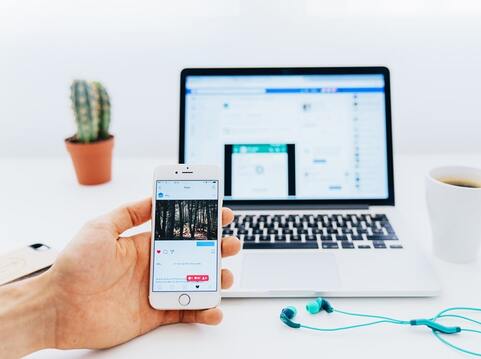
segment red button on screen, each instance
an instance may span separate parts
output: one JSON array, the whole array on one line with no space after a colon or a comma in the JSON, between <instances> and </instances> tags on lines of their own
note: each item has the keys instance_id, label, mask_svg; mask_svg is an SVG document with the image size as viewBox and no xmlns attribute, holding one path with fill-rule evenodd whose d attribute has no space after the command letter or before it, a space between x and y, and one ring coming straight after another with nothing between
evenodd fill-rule
<instances>
[{"instance_id":1,"label":"red button on screen","mask_svg":"<svg viewBox=\"0 0 481 359\"><path fill-rule=\"evenodd\" d=\"M189 282L204 282L209 280L209 276L207 275L187 275L186 280Z\"/></svg>"}]
</instances>

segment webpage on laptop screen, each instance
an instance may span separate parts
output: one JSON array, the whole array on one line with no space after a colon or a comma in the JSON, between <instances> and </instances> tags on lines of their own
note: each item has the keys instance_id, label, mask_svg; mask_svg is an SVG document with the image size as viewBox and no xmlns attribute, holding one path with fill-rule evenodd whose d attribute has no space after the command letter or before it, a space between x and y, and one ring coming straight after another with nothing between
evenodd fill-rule
<instances>
[{"instance_id":1,"label":"webpage on laptop screen","mask_svg":"<svg viewBox=\"0 0 481 359\"><path fill-rule=\"evenodd\" d=\"M226 188L225 199L377 199L388 198L388 183L384 79L382 75L290 75L258 76L188 76L186 82L185 121L185 163L216 164L226 168Z\"/></svg>"}]
</instances>

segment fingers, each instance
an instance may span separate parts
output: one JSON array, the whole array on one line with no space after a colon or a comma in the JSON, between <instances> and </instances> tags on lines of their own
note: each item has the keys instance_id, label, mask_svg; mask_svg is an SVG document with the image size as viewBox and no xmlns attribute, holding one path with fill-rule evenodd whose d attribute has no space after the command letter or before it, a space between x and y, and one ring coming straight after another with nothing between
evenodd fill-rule
<instances>
[{"instance_id":1,"label":"fingers","mask_svg":"<svg viewBox=\"0 0 481 359\"><path fill-rule=\"evenodd\" d=\"M132 241L134 242L137 249L137 252L142 256L144 256L149 257L150 253L150 244L151 232L143 232L127 237L122 237L120 238L125 238L127 240Z\"/></svg>"},{"instance_id":2,"label":"fingers","mask_svg":"<svg viewBox=\"0 0 481 359\"><path fill-rule=\"evenodd\" d=\"M118 236L128 229L142 224L147 221L151 219L151 210L152 200L150 197L143 200L125 205L105 215L102 219L105 220L113 226L114 235Z\"/></svg>"},{"instance_id":3,"label":"fingers","mask_svg":"<svg viewBox=\"0 0 481 359\"><path fill-rule=\"evenodd\" d=\"M184 311L180 312L180 322L185 323L197 323L211 325L215 325L219 324L222 320L223 316L222 311L218 308L213 308L205 310Z\"/></svg>"},{"instance_id":4,"label":"fingers","mask_svg":"<svg viewBox=\"0 0 481 359\"><path fill-rule=\"evenodd\" d=\"M241 247L240 245L240 241L235 237L230 236L228 237L224 237L222 240L221 245L222 257L227 257L235 255L239 252Z\"/></svg>"},{"instance_id":5,"label":"fingers","mask_svg":"<svg viewBox=\"0 0 481 359\"><path fill-rule=\"evenodd\" d=\"M222 226L225 226L229 224L233 221L234 217L234 214L232 210L228 208L224 207L223 209L222 207Z\"/></svg>"},{"instance_id":6,"label":"fingers","mask_svg":"<svg viewBox=\"0 0 481 359\"><path fill-rule=\"evenodd\" d=\"M234 277L231 271L227 269L222 269L221 276L221 285L222 289L227 289L231 287L234 281Z\"/></svg>"}]
</instances>

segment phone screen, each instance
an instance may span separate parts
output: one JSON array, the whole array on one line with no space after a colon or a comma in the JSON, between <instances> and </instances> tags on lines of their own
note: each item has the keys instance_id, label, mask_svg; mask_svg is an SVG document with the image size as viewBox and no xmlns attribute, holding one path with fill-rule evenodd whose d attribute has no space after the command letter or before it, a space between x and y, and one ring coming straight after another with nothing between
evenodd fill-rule
<instances>
[{"instance_id":1,"label":"phone screen","mask_svg":"<svg viewBox=\"0 0 481 359\"><path fill-rule=\"evenodd\" d=\"M205 292L217 291L218 255L218 180L157 180L156 185L155 220L154 235L152 288L153 292L201 291Z\"/></svg>"}]
</instances>

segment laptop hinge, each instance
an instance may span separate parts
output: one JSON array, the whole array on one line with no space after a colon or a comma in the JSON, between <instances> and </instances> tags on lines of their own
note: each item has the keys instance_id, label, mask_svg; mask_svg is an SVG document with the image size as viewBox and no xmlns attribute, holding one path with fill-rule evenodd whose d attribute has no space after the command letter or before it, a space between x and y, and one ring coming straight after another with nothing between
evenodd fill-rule
<instances>
[{"instance_id":1,"label":"laptop hinge","mask_svg":"<svg viewBox=\"0 0 481 359\"><path fill-rule=\"evenodd\" d=\"M322 205L318 204L232 204L227 203L225 204L228 208L240 210L304 210L308 209L321 210L341 210L347 209L351 210L368 209L370 205L364 204L326 204Z\"/></svg>"}]
</instances>

